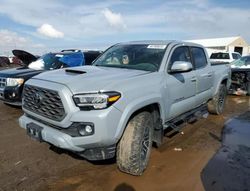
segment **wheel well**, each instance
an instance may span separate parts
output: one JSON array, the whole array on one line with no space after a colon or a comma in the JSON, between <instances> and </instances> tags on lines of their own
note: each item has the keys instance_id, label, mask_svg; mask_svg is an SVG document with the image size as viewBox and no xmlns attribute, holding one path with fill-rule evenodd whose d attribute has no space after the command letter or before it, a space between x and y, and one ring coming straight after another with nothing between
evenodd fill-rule
<instances>
[{"instance_id":1,"label":"wheel well","mask_svg":"<svg viewBox=\"0 0 250 191\"><path fill-rule=\"evenodd\" d=\"M160 111L160 107L158 103L155 103L148 105L141 108L135 111L130 117L128 121L128 123L131 119L132 118L139 113L144 112L142 111L147 111L151 113L153 113L155 111L159 113L159 116L161 116L160 113L161 115ZM153 117L155 117L154 115Z\"/></svg>"},{"instance_id":2,"label":"wheel well","mask_svg":"<svg viewBox=\"0 0 250 191\"><path fill-rule=\"evenodd\" d=\"M227 87L227 83L228 79L225 79L220 83L226 85Z\"/></svg>"},{"instance_id":3,"label":"wheel well","mask_svg":"<svg viewBox=\"0 0 250 191\"><path fill-rule=\"evenodd\" d=\"M145 106L135 111L130 117L126 124L127 127L127 125L132 118L138 114L144 111L150 112L152 115L153 116L154 130L152 140L153 138L153 146L158 147L162 144L163 134L163 129L160 107L158 103L152 103L152 104ZM123 129L125 130L126 127Z\"/></svg>"},{"instance_id":4,"label":"wheel well","mask_svg":"<svg viewBox=\"0 0 250 191\"><path fill-rule=\"evenodd\" d=\"M218 85L223 84L227 87L227 85L228 79L223 79L221 83ZM212 98L211 97L208 101L208 102L214 99ZM219 87L218 88L219 90ZM217 92L217 91L216 90L216 92Z\"/></svg>"}]
</instances>

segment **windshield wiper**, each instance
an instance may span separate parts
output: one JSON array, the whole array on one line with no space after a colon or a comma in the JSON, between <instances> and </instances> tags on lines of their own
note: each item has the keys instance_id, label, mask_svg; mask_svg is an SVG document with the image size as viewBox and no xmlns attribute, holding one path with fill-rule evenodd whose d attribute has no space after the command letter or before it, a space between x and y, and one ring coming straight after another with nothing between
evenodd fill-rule
<instances>
[{"instance_id":1,"label":"windshield wiper","mask_svg":"<svg viewBox=\"0 0 250 191\"><path fill-rule=\"evenodd\" d=\"M139 70L141 71L154 72L158 70L152 70L154 71L142 68L136 67L136 65L132 66L134 65L104 65L98 64L93 66L105 67L109 67L118 68L132 70Z\"/></svg>"}]
</instances>

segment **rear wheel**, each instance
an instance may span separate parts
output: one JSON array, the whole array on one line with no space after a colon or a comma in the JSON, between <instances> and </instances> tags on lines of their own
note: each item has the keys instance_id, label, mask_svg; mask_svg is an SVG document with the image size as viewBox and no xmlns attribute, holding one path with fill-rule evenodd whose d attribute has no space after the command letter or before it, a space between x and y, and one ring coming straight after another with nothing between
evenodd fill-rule
<instances>
[{"instance_id":1,"label":"rear wheel","mask_svg":"<svg viewBox=\"0 0 250 191\"><path fill-rule=\"evenodd\" d=\"M213 99L208 102L208 111L213 114L217 114L218 115L222 113L224 108L226 97L227 92L226 87L224 84L220 84L219 90L218 91L214 97L213 98Z\"/></svg>"},{"instance_id":2,"label":"rear wheel","mask_svg":"<svg viewBox=\"0 0 250 191\"><path fill-rule=\"evenodd\" d=\"M247 82L247 94L250 95L250 82Z\"/></svg>"},{"instance_id":3,"label":"rear wheel","mask_svg":"<svg viewBox=\"0 0 250 191\"><path fill-rule=\"evenodd\" d=\"M148 112L141 112L133 117L129 122L121 139L118 145L117 150L117 164L120 170L127 173L134 175L141 175L145 169L148 163L149 158L151 151L152 142L153 122L152 115Z\"/></svg>"}]
</instances>

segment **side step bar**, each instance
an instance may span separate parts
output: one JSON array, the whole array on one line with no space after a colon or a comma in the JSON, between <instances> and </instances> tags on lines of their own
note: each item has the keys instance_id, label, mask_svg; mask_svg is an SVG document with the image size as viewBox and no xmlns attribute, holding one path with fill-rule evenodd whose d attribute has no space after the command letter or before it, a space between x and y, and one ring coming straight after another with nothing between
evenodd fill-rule
<instances>
[{"instance_id":1,"label":"side step bar","mask_svg":"<svg viewBox=\"0 0 250 191\"><path fill-rule=\"evenodd\" d=\"M171 128L175 133L181 132L180 131L184 126L184 125L188 123L192 123L201 118L207 118L208 116L208 114L207 105L205 104L198 107L181 115L165 123L163 127L165 128L163 129L167 129Z\"/></svg>"}]
</instances>

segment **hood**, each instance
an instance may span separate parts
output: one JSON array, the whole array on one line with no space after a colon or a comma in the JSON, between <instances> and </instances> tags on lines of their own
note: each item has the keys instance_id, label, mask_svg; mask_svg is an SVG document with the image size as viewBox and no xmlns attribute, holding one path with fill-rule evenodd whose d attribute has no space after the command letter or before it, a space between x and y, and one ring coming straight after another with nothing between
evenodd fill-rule
<instances>
[{"instance_id":1,"label":"hood","mask_svg":"<svg viewBox=\"0 0 250 191\"><path fill-rule=\"evenodd\" d=\"M38 59L38 57L28 52L21 50L13 50L12 52L14 56L15 56L21 60L26 66L32 62Z\"/></svg>"},{"instance_id":2,"label":"hood","mask_svg":"<svg viewBox=\"0 0 250 191\"><path fill-rule=\"evenodd\" d=\"M237 65L231 64L231 68L235 68L244 69L250 69L250 64L248 65L243 65L239 66Z\"/></svg>"},{"instance_id":3,"label":"hood","mask_svg":"<svg viewBox=\"0 0 250 191\"><path fill-rule=\"evenodd\" d=\"M90 92L94 91L105 90L106 86L112 87L112 84L117 84L121 86L123 81L129 79L133 78L150 73L152 72L144 71L127 69L123 69L106 67L86 66L77 67L46 72L32 78L36 79L54 82L59 83L65 85L75 94L85 92Z\"/></svg>"},{"instance_id":4,"label":"hood","mask_svg":"<svg viewBox=\"0 0 250 191\"><path fill-rule=\"evenodd\" d=\"M26 67L20 67L18 68L8 69L0 71L0 77L4 77L17 78L22 78L26 79L33 76L38 74L42 72L42 71L30 69Z\"/></svg>"}]
</instances>

